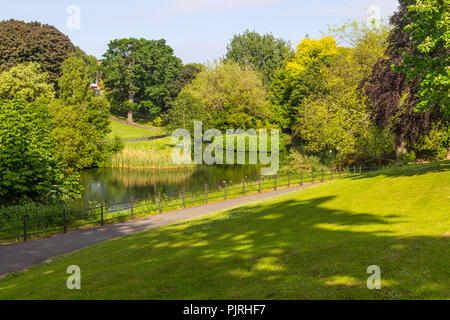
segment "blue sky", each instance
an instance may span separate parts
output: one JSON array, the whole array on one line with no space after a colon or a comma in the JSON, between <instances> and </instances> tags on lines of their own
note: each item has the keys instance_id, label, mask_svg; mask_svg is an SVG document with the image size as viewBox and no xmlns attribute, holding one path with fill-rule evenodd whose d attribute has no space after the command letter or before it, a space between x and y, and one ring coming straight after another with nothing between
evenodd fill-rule
<instances>
[{"instance_id":1,"label":"blue sky","mask_svg":"<svg viewBox=\"0 0 450 320\"><path fill-rule=\"evenodd\" d=\"M306 34L316 38L322 37L320 31L326 31L328 25L342 24L347 19L367 19L366 9L371 6L378 7L382 17L386 18L394 13L398 5L397 0L228 0L128 0L124 1L106 0L15 0L1 2L0 20L15 19L30 21L37 21L53 25L70 37L73 43L88 53L100 58L106 50L108 42L116 38L129 37L141 37L149 39L165 39L174 49L176 55L182 59L184 63L211 61L224 55L228 41L236 34L248 29L262 33L271 32L277 37L285 38L295 45L304 38ZM69 15L66 10L73 4L80 8L80 29L72 29L67 26Z\"/></svg>"}]
</instances>

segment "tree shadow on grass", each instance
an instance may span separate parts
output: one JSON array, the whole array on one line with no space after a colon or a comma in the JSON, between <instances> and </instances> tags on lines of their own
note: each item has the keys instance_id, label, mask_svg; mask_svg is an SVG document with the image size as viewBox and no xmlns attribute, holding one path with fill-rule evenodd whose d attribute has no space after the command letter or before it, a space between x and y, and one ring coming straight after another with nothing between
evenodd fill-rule
<instances>
[{"instance_id":1,"label":"tree shadow on grass","mask_svg":"<svg viewBox=\"0 0 450 320\"><path fill-rule=\"evenodd\" d=\"M220 219L203 219L192 225L180 225L163 229L138 238L141 242L137 250L143 254L151 251L151 255L139 261L129 259L138 264L147 263L146 275L152 279L150 287L138 289L136 298L155 299L398 299L421 298L450 298L450 238L444 235L433 237L429 236L399 237L392 225L398 226L404 223L403 217L394 215L376 216L372 214L335 210L323 206L335 197L323 197L304 201L288 200L270 205L244 207L226 212ZM381 267L382 290L368 290L366 283L368 277L367 268L372 265ZM136 237L127 237L121 240L126 247L136 245ZM126 284L136 288L141 286L132 279Z\"/></svg>"},{"instance_id":2,"label":"tree shadow on grass","mask_svg":"<svg viewBox=\"0 0 450 320\"><path fill-rule=\"evenodd\" d=\"M412 165L404 166L397 166L390 168L371 172L361 175L349 177L351 179L357 180L381 176L392 177L410 177L422 175L432 173L437 173L446 172L450 171L450 161L443 161L439 162L435 162L427 164Z\"/></svg>"},{"instance_id":3,"label":"tree shadow on grass","mask_svg":"<svg viewBox=\"0 0 450 320\"><path fill-rule=\"evenodd\" d=\"M15 280L20 280L22 298L36 297L36 283L40 283L38 298L77 299L81 298L98 299L419 299L450 299L450 238L448 234L433 236L401 236L403 229L411 227L408 217L381 212L377 215L334 208L335 195L303 200L293 198L245 206L213 216L124 237L61 258L55 269L42 267L31 273L7 280L0 285L0 295L19 288ZM72 291L65 289L66 267L72 263L82 268L83 289ZM368 290L367 285L367 267L377 265L381 270L382 290ZM409 232L416 234L414 226Z\"/></svg>"}]
</instances>

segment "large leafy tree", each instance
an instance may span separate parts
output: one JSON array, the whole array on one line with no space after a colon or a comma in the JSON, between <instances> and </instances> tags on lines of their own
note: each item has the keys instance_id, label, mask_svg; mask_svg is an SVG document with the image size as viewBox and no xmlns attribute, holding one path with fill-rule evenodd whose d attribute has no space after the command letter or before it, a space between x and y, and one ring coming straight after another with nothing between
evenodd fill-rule
<instances>
[{"instance_id":1,"label":"large leafy tree","mask_svg":"<svg viewBox=\"0 0 450 320\"><path fill-rule=\"evenodd\" d=\"M200 72L204 69L204 65L193 63L189 64L183 66L183 67L177 76L169 83L168 88L168 94L165 100L168 106L172 101L176 99L181 90L191 83L195 78L199 72Z\"/></svg>"},{"instance_id":2,"label":"large leafy tree","mask_svg":"<svg viewBox=\"0 0 450 320\"><path fill-rule=\"evenodd\" d=\"M92 96L93 96L93 92L89 89L89 85L96 79L97 63L97 59L93 56L89 56L79 49L70 55L64 62L61 67L61 76L58 80L60 98L70 104L81 104Z\"/></svg>"},{"instance_id":3,"label":"large leafy tree","mask_svg":"<svg viewBox=\"0 0 450 320\"><path fill-rule=\"evenodd\" d=\"M12 20L0 21L0 72L7 70L16 65L21 63L32 62L37 62L48 75L51 82L56 85L57 78L60 76L60 66L70 53L74 52L75 48L69 38L52 26L36 22L26 23L22 21Z\"/></svg>"},{"instance_id":4,"label":"large leafy tree","mask_svg":"<svg viewBox=\"0 0 450 320\"><path fill-rule=\"evenodd\" d=\"M203 120L203 129L216 128L220 130L238 128L246 129L266 127L272 115L268 102L265 87L257 73L252 70L245 70L239 64L218 62L212 65L207 66L205 70L198 74L196 78L190 85L183 89L174 102L173 107L170 111L170 123L172 128L185 128L190 129L195 120Z\"/></svg>"},{"instance_id":5,"label":"large leafy tree","mask_svg":"<svg viewBox=\"0 0 450 320\"><path fill-rule=\"evenodd\" d=\"M0 75L0 99L10 100L15 99L19 99L30 102L35 100L40 97L53 98L55 94L53 86L47 81L49 81L47 73L43 72L37 63L28 63L26 64L20 64L11 68L10 70L2 72Z\"/></svg>"},{"instance_id":6,"label":"large leafy tree","mask_svg":"<svg viewBox=\"0 0 450 320\"><path fill-rule=\"evenodd\" d=\"M168 85L179 72L182 66L181 60L175 56L171 47L166 44L165 40L152 40L129 38L131 39L120 39L110 42L102 64L102 68L104 72L104 82L114 107L118 109L128 111L128 121L133 122L133 112L141 109L146 111L153 115L157 115L166 108L164 100L168 93Z\"/></svg>"},{"instance_id":7,"label":"large leafy tree","mask_svg":"<svg viewBox=\"0 0 450 320\"><path fill-rule=\"evenodd\" d=\"M362 83L362 87L369 100L371 111L371 116L377 125L388 130L394 134L396 139L396 153L399 160L406 151L416 145L417 141L438 125L444 131L449 119L442 115L445 106L441 106L437 103L429 103L436 100L437 96L433 94L422 97L424 87L421 83L440 72L448 72L448 66L442 66L442 56L437 54L436 58L437 65L429 69L430 73L424 69L420 69L431 61L427 58L428 54L423 55L417 47L417 42L413 41L410 31L411 21L408 14L408 5L411 1L400 1L399 10L391 18L392 29L388 38L388 46L384 56L374 65L371 75ZM426 107L422 111L417 108L423 100L428 98L432 99L425 102ZM418 65L409 67L413 69L406 68L416 56ZM429 22L429 18L424 10L424 20ZM423 70L421 74L415 73L419 69ZM437 85L435 93L439 92ZM419 5L419 1L414 4ZM449 95L447 90L445 94Z\"/></svg>"},{"instance_id":8,"label":"large leafy tree","mask_svg":"<svg viewBox=\"0 0 450 320\"><path fill-rule=\"evenodd\" d=\"M411 42L411 49L405 51L402 55L402 61L396 66L396 70L405 73L407 82L419 78L419 85L417 90L417 94L419 101L416 107L417 110L426 110L431 109L437 104L445 116L450 116L450 13L450 1L446 0L422 0L410 1L400 1L408 8L403 18L407 24L404 30L409 33Z\"/></svg>"},{"instance_id":9,"label":"large leafy tree","mask_svg":"<svg viewBox=\"0 0 450 320\"><path fill-rule=\"evenodd\" d=\"M352 72L357 72L354 77L360 79L369 76L375 63L383 56L387 46L387 38L391 27L382 22L376 24L376 21L368 22L352 21L350 20L342 25L329 27L327 34L335 39L338 45L345 48L351 48L351 56L353 65Z\"/></svg>"},{"instance_id":10,"label":"large leafy tree","mask_svg":"<svg viewBox=\"0 0 450 320\"><path fill-rule=\"evenodd\" d=\"M296 121L298 114L298 107L302 101L313 93L319 94L324 92L322 69L330 65L331 58L339 51L335 40L329 36L319 40L311 39L305 39L298 44L296 51L285 67L277 72L271 86L271 99L273 104L280 107L280 123L282 127L290 129Z\"/></svg>"},{"instance_id":11,"label":"large leafy tree","mask_svg":"<svg viewBox=\"0 0 450 320\"><path fill-rule=\"evenodd\" d=\"M264 84L269 85L272 81L273 77L278 69L282 67L290 55L291 47L290 43L280 38L276 38L271 34L267 34L261 35L254 31L252 32L247 30L242 34L235 35L227 46L226 60L238 63L243 66L250 66L261 74Z\"/></svg>"},{"instance_id":12,"label":"large leafy tree","mask_svg":"<svg viewBox=\"0 0 450 320\"><path fill-rule=\"evenodd\" d=\"M331 28L328 32L341 42L345 43L348 47L337 47L327 55L326 65L321 59L311 59L308 63L310 67L304 69L297 67L299 79L304 83L311 81L309 71L313 65L321 78L321 90L312 92L299 103L296 122L293 129L295 141L299 143L307 153L321 153L330 151L336 156L338 161L351 159L356 160L369 157L376 157L389 146L389 140L371 124L369 113L365 104L365 99L359 95L358 88L360 81L371 72L372 65L383 55L386 44L387 29L383 26L376 28L364 23L351 22L339 27Z\"/></svg>"},{"instance_id":13,"label":"large leafy tree","mask_svg":"<svg viewBox=\"0 0 450 320\"><path fill-rule=\"evenodd\" d=\"M62 66L62 75L59 80L60 98L49 105L49 109L54 125L52 132L57 145L56 157L66 170L77 170L91 167L95 165L101 160L104 149L103 142L110 131L109 113L110 105L103 93L95 93L87 88L96 74L96 59L79 51L69 56Z\"/></svg>"},{"instance_id":14,"label":"large leafy tree","mask_svg":"<svg viewBox=\"0 0 450 320\"><path fill-rule=\"evenodd\" d=\"M51 134L55 142L55 149L54 156L62 168L67 171L75 171L95 166L101 160L102 154L103 143L105 135L90 122L88 118L88 114L81 109L76 105L68 105L60 100L54 100L48 107L48 111L51 116L52 124L52 129Z\"/></svg>"}]
</instances>

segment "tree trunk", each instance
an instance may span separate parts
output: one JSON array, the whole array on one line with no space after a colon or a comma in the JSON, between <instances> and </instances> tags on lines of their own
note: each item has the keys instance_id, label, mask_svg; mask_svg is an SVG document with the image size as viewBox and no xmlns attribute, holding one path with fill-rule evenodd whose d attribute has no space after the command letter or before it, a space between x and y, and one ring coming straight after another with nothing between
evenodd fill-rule
<instances>
[{"instance_id":1,"label":"tree trunk","mask_svg":"<svg viewBox=\"0 0 450 320\"><path fill-rule=\"evenodd\" d=\"M401 158L404 153L406 153L406 145L404 141L402 140L398 142L396 148L396 158L397 162L402 162L402 158Z\"/></svg>"},{"instance_id":2,"label":"tree trunk","mask_svg":"<svg viewBox=\"0 0 450 320\"><path fill-rule=\"evenodd\" d=\"M131 107L131 103L132 105L134 102L134 94L133 92L129 92L129 96L128 103L129 101L130 105L128 112L127 122L129 123L133 123L133 111Z\"/></svg>"},{"instance_id":3,"label":"tree trunk","mask_svg":"<svg viewBox=\"0 0 450 320\"><path fill-rule=\"evenodd\" d=\"M128 112L127 122L131 124L133 123L133 112L130 108Z\"/></svg>"},{"instance_id":4,"label":"tree trunk","mask_svg":"<svg viewBox=\"0 0 450 320\"><path fill-rule=\"evenodd\" d=\"M450 160L450 146L448 149L448 152L445 160Z\"/></svg>"}]
</instances>

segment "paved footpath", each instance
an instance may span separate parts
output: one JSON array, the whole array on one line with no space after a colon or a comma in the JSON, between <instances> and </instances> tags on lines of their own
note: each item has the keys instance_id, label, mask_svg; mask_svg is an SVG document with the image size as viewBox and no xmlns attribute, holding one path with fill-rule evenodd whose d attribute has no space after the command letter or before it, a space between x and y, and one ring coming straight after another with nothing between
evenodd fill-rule
<instances>
[{"instance_id":1,"label":"paved footpath","mask_svg":"<svg viewBox=\"0 0 450 320\"><path fill-rule=\"evenodd\" d=\"M311 187L315 185L305 185L257 194L247 196L190 208L183 209L129 221L83 230L75 230L66 234L59 235L49 238L25 242L21 242L12 244L0 245L0 276L17 271L22 271L31 266L45 261L55 256L67 253L89 246L122 236L167 225L224 210L247 204L255 201L267 199L272 197L294 192L303 189Z\"/></svg>"}]
</instances>

